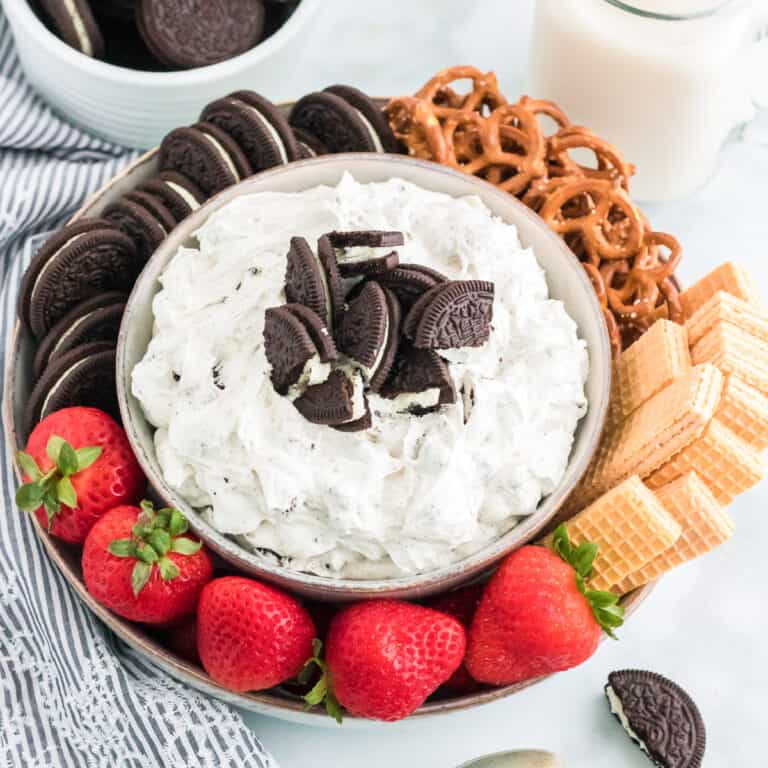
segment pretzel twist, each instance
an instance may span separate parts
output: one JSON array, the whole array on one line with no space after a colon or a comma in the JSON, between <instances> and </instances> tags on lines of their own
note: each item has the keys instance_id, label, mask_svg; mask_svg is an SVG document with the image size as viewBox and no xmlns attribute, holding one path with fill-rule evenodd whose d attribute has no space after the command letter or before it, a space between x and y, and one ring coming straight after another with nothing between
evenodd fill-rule
<instances>
[{"instance_id":1,"label":"pretzel twist","mask_svg":"<svg viewBox=\"0 0 768 768\"><path fill-rule=\"evenodd\" d=\"M384 109L394 133L413 156L434 161L480 177L518 197L541 216L564 240L583 264L602 309L614 355L636 339L660 317L683 322L679 288L674 275L681 258L681 247L673 236L653 231L647 219L628 196L633 167L614 146L584 127L571 125L567 116L555 103L523 96L517 103L509 103L500 91L495 75L470 67L454 67L439 72L412 97L395 98ZM472 88L466 94L458 91L457 81L468 81ZM554 131L545 132L543 117L554 123ZM582 159L582 155L592 155L591 165Z\"/></svg>"}]
</instances>

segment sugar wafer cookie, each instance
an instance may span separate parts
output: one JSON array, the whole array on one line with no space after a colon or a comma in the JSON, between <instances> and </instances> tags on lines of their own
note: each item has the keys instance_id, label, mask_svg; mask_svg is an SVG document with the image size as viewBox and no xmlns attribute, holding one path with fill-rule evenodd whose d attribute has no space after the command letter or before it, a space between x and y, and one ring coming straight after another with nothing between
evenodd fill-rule
<instances>
[{"instance_id":1,"label":"sugar wafer cookie","mask_svg":"<svg viewBox=\"0 0 768 768\"><path fill-rule=\"evenodd\" d=\"M729 504L739 495L757 484L763 477L763 464L759 454L716 419L713 419L702 436L682 450L646 479L648 487L655 490L691 471L695 471L709 487L720 504L725 505Z\"/></svg>"},{"instance_id":2,"label":"sugar wafer cookie","mask_svg":"<svg viewBox=\"0 0 768 768\"><path fill-rule=\"evenodd\" d=\"M683 292L680 297L685 317L690 317L695 311L701 307L719 291L724 291L729 294L750 303L759 304L760 300L753 282L745 270L740 266L732 262L725 262L710 273L699 280Z\"/></svg>"},{"instance_id":3,"label":"sugar wafer cookie","mask_svg":"<svg viewBox=\"0 0 768 768\"><path fill-rule=\"evenodd\" d=\"M764 342L768 342L768 313L759 306L745 301L723 291L718 291L715 295L693 313L686 323L690 345L694 345L719 323L728 323L757 338Z\"/></svg>"},{"instance_id":4,"label":"sugar wafer cookie","mask_svg":"<svg viewBox=\"0 0 768 768\"><path fill-rule=\"evenodd\" d=\"M571 541L575 546L588 541L599 545L588 587L597 590L607 590L644 566L672 546L680 535L681 528L664 508L653 492L648 489L635 474L624 481L565 523ZM551 535L544 540L545 545L551 545L552 539Z\"/></svg>"},{"instance_id":5,"label":"sugar wafer cookie","mask_svg":"<svg viewBox=\"0 0 768 768\"><path fill-rule=\"evenodd\" d=\"M647 477L701 435L712 418L720 400L724 379L719 370L710 364L694 367L648 400L618 426L607 431L588 470L566 503L565 512L576 512L632 474Z\"/></svg>"},{"instance_id":6,"label":"sugar wafer cookie","mask_svg":"<svg viewBox=\"0 0 768 768\"><path fill-rule=\"evenodd\" d=\"M759 391L745 382L736 375L728 376L716 417L719 421L755 450L761 452L768 448L768 398Z\"/></svg>"},{"instance_id":7,"label":"sugar wafer cookie","mask_svg":"<svg viewBox=\"0 0 768 768\"><path fill-rule=\"evenodd\" d=\"M727 541L734 532L733 522L717 501L710 490L695 472L691 472L656 490L656 496L666 510L681 527L681 535L673 545L611 588L615 593L623 595L656 579L675 567L709 552Z\"/></svg>"},{"instance_id":8,"label":"sugar wafer cookie","mask_svg":"<svg viewBox=\"0 0 768 768\"><path fill-rule=\"evenodd\" d=\"M723 373L736 375L765 394L768 394L768 345L737 327L727 323L721 323L716 325L692 347L691 353L693 364L710 363L716 365Z\"/></svg>"},{"instance_id":9,"label":"sugar wafer cookie","mask_svg":"<svg viewBox=\"0 0 768 768\"><path fill-rule=\"evenodd\" d=\"M687 334L684 326L663 319L656 322L649 331L618 356L614 363L610 407L610 423L617 424L632 413L647 400L691 368L691 361Z\"/></svg>"}]
</instances>

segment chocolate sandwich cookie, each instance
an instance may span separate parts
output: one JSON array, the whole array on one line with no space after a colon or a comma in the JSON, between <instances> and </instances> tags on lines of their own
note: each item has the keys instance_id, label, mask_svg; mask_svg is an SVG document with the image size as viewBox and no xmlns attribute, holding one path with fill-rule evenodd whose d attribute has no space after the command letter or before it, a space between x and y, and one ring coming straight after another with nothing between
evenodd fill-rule
<instances>
[{"instance_id":1,"label":"chocolate sandwich cookie","mask_svg":"<svg viewBox=\"0 0 768 768\"><path fill-rule=\"evenodd\" d=\"M319 352L303 323L297 316L284 306L267 309L265 315L264 336L265 354L271 366L271 381L277 393L285 396L292 386L296 385L305 373L308 365L314 357L319 357Z\"/></svg>"},{"instance_id":2,"label":"chocolate sandwich cookie","mask_svg":"<svg viewBox=\"0 0 768 768\"><path fill-rule=\"evenodd\" d=\"M437 294L443 284L433 284L417 297L405 314L402 330L404 335L410 340L414 339L421 319L426 308ZM432 279L427 276L421 276L421 278L432 282Z\"/></svg>"},{"instance_id":3,"label":"chocolate sandwich cookie","mask_svg":"<svg viewBox=\"0 0 768 768\"><path fill-rule=\"evenodd\" d=\"M178 222L173 214L165 205L160 197L141 190L135 190L125 194L124 199L138 204L150 212L168 234L173 230Z\"/></svg>"},{"instance_id":4,"label":"chocolate sandwich cookie","mask_svg":"<svg viewBox=\"0 0 768 768\"><path fill-rule=\"evenodd\" d=\"M306 159L329 154L328 148L316 137L296 127L292 127L292 131L299 147L300 155L300 159Z\"/></svg>"},{"instance_id":5,"label":"chocolate sandwich cookie","mask_svg":"<svg viewBox=\"0 0 768 768\"><path fill-rule=\"evenodd\" d=\"M170 68L188 69L206 66L230 59L253 48L261 39L264 30L265 10L262 0L157 0L138 0L136 14L138 28L147 46L160 61Z\"/></svg>"},{"instance_id":6,"label":"chocolate sandwich cookie","mask_svg":"<svg viewBox=\"0 0 768 768\"><path fill-rule=\"evenodd\" d=\"M175 129L166 136L160 146L158 158L160 171L175 171L187 177L201 189L206 196L211 196L253 174L247 159L234 140L218 127L209 123L198 123L193 126Z\"/></svg>"},{"instance_id":7,"label":"chocolate sandwich cookie","mask_svg":"<svg viewBox=\"0 0 768 768\"><path fill-rule=\"evenodd\" d=\"M238 91L225 98L213 102L203 109L200 120L217 126L235 140L248 159L253 171L263 170L279 165L288 163L301 157L301 150L286 119L278 108L267 99L252 91Z\"/></svg>"},{"instance_id":8,"label":"chocolate sandwich cookie","mask_svg":"<svg viewBox=\"0 0 768 768\"><path fill-rule=\"evenodd\" d=\"M310 422L323 425L338 425L350 422L354 416L354 404L353 400L354 388L353 383L342 370L333 370L325 382L308 387L302 395L294 401L294 405L301 414Z\"/></svg>"},{"instance_id":9,"label":"chocolate sandwich cookie","mask_svg":"<svg viewBox=\"0 0 768 768\"><path fill-rule=\"evenodd\" d=\"M381 255L369 254L342 254L337 256L337 264L340 275L344 278L377 276L396 268L399 263L399 255L395 250Z\"/></svg>"},{"instance_id":10,"label":"chocolate sandwich cookie","mask_svg":"<svg viewBox=\"0 0 768 768\"><path fill-rule=\"evenodd\" d=\"M418 414L424 413L446 404L456 403L456 391L447 363L434 350L417 348L403 344L399 349L392 369L381 391L382 398L403 400L403 410Z\"/></svg>"},{"instance_id":11,"label":"chocolate sandwich cookie","mask_svg":"<svg viewBox=\"0 0 768 768\"><path fill-rule=\"evenodd\" d=\"M428 291L440 283L445 282L446 278L433 270L412 264L400 264L398 267L376 277L379 283L393 291L400 302L404 312L408 312L417 300Z\"/></svg>"},{"instance_id":12,"label":"chocolate sandwich cookie","mask_svg":"<svg viewBox=\"0 0 768 768\"><path fill-rule=\"evenodd\" d=\"M145 206L126 196L111 204L105 208L102 215L123 233L132 240L142 265L147 262L157 248L165 239L172 228L168 226L169 222L162 222L149 210Z\"/></svg>"},{"instance_id":13,"label":"chocolate sandwich cookie","mask_svg":"<svg viewBox=\"0 0 768 768\"><path fill-rule=\"evenodd\" d=\"M316 313L302 304L285 304L284 308L291 312L304 326L312 341L322 362L326 363L338 359L338 353L333 339L327 327Z\"/></svg>"},{"instance_id":14,"label":"chocolate sandwich cookie","mask_svg":"<svg viewBox=\"0 0 768 768\"><path fill-rule=\"evenodd\" d=\"M37 423L53 412L70 406L87 406L99 408L120 420L115 381L115 345L104 341L80 346L70 351L50 364L36 384L28 399L24 417L26 431L28 435Z\"/></svg>"},{"instance_id":15,"label":"chocolate sandwich cookie","mask_svg":"<svg viewBox=\"0 0 768 768\"><path fill-rule=\"evenodd\" d=\"M372 415L369 407L367 398L364 398L365 410L364 414L358 418L340 424L332 425L332 428L338 431L345 432L354 432L368 430L372 425Z\"/></svg>"},{"instance_id":16,"label":"chocolate sandwich cookie","mask_svg":"<svg viewBox=\"0 0 768 768\"><path fill-rule=\"evenodd\" d=\"M362 116L373 135L378 138L382 148L380 151L391 153L398 153L397 141L381 108L373 99L360 90L352 86L339 84L325 88L324 92L338 96L346 101Z\"/></svg>"},{"instance_id":17,"label":"chocolate sandwich cookie","mask_svg":"<svg viewBox=\"0 0 768 768\"><path fill-rule=\"evenodd\" d=\"M132 240L105 220L81 220L66 226L49 239L41 248L26 271L21 284L18 313L22 321L39 340L71 309L85 299L112 290L130 292L143 264Z\"/></svg>"},{"instance_id":18,"label":"chocolate sandwich cookie","mask_svg":"<svg viewBox=\"0 0 768 768\"><path fill-rule=\"evenodd\" d=\"M451 281L440 284L426 294L411 308L406 319L405 333L413 339L416 347L443 349L481 346L488 340L493 312L494 287L492 282L477 280L464 281Z\"/></svg>"},{"instance_id":19,"label":"chocolate sandwich cookie","mask_svg":"<svg viewBox=\"0 0 768 768\"><path fill-rule=\"evenodd\" d=\"M351 302L342 319L337 340L340 350L359 367L371 390L376 391L382 386L391 369L399 341L401 312L396 296L373 281L366 283L360 292Z\"/></svg>"},{"instance_id":20,"label":"chocolate sandwich cookie","mask_svg":"<svg viewBox=\"0 0 768 768\"><path fill-rule=\"evenodd\" d=\"M116 342L127 296L120 292L107 292L85 300L68 312L42 339L35 354L33 362L33 371L36 379L40 376L50 362L82 344L105 341Z\"/></svg>"},{"instance_id":21,"label":"chocolate sandwich cookie","mask_svg":"<svg viewBox=\"0 0 768 768\"><path fill-rule=\"evenodd\" d=\"M315 92L305 96L296 103L291 112L289 119L291 125L316 137L326 146L331 153L352 152L384 152L383 144L375 129L362 113L338 95L327 92Z\"/></svg>"},{"instance_id":22,"label":"chocolate sandwich cookie","mask_svg":"<svg viewBox=\"0 0 768 768\"><path fill-rule=\"evenodd\" d=\"M56 35L71 47L90 57L99 59L103 58L105 48L104 39L88 0L39 0L39 4L51 24Z\"/></svg>"},{"instance_id":23,"label":"chocolate sandwich cookie","mask_svg":"<svg viewBox=\"0 0 768 768\"><path fill-rule=\"evenodd\" d=\"M398 231L366 230L354 230L352 231L333 231L327 235L333 247L341 249L356 247L383 248L391 248L403 246L405 241L403 233Z\"/></svg>"},{"instance_id":24,"label":"chocolate sandwich cookie","mask_svg":"<svg viewBox=\"0 0 768 768\"><path fill-rule=\"evenodd\" d=\"M333 328L333 304L328 277L318 256L304 237L293 237L290 242L290 246L286 259L285 294L289 302L306 306L317 315L328 328Z\"/></svg>"},{"instance_id":25,"label":"chocolate sandwich cookie","mask_svg":"<svg viewBox=\"0 0 768 768\"><path fill-rule=\"evenodd\" d=\"M706 745L706 731L699 709L688 694L678 685L665 677L651 672L638 670L613 671L609 676L605 691L612 712L628 734L650 758L653 763L661 768L701 768Z\"/></svg>"},{"instance_id":26,"label":"chocolate sandwich cookie","mask_svg":"<svg viewBox=\"0 0 768 768\"><path fill-rule=\"evenodd\" d=\"M171 171L166 171L140 186L139 190L151 194L161 201L177 222L181 222L205 202L205 195L193 182L182 175Z\"/></svg>"}]
</instances>

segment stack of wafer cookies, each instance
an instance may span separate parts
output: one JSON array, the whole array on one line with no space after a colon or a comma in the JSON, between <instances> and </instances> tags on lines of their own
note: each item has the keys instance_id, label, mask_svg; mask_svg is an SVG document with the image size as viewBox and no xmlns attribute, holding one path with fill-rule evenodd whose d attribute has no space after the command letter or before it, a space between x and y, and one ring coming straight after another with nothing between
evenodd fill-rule
<instances>
[{"instance_id":1,"label":"stack of wafer cookies","mask_svg":"<svg viewBox=\"0 0 768 768\"><path fill-rule=\"evenodd\" d=\"M590 586L623 594L646 584L676 566L713 549L728 539L734 528L723 508L762 479L763 465L760 453L768 447L768 312L758 302L748 276L737 265L726 263L682 293L686 316L684 327L661 319L647 333L614 360L612 395L605 433L590 468L569 499L559 519L564 519L574 542L592 540L600 546L601 555L596 558Z\"/></svg>"}]
</instances>

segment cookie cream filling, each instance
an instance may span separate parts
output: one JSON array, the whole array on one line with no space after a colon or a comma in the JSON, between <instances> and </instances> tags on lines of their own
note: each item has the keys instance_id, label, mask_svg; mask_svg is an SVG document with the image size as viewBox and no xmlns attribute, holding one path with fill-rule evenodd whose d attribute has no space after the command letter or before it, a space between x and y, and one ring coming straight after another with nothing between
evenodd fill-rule
<instances>
[{"instance_id":1,"label":"cookie cream filling","mask_svg":"<svg viewBox=\"0 0 768 768\"><path fill-rule=\"evenodd\" d=\"M84 315L71 324L67 330L61 335L54 345L49 355L49 359L62 345L65 341L77 332L77 330L98 310L94 310Z\"/></svg>"},{"instance_id":2,"label":"cookie cream filling","mask_svg":"<svg viewBox=\"0 0 768 768\"><path fill-rule=\"evenodd\" d=\"M611 685L607 685L605 689L606 694L609 701L611 713L617 717L622 727L625 731L639 746L641 750L647 754L650 754L647 746L645 743L634 730L630 724L625 712L621 700L615 692Z\"/></svg>"},{"instance_id":3,"label":"cookie cream filling","mask_svg":"<svg viewBox=\"0 0 768 768\"><path fill-rule=\"evenodd\" d=\"M241 180L240 175L230 155L217 139L211 135L203 131L201 132L208 142L212 145L214 149L223 161L228 169L237 181Z\"/></svg>"},{"instance_id":4,"label":"cookie cream filling","mask_svg":"<svg viewBox=\"0 0 768 768\"><path fill-rule=\"evenodd\" d=\"M193 211L197 210L201 205L193 194L182 186L171 181L165 180L164 183L180 197L181 197L190 208Z\"/></svg>"},{"instance_id":5,"label":"cookie cream filling","mask_svg":"<svg viewBox=\"0 0 768 768\"><path fill-rule=\"evenodd\" d=\"M154 427L157 456L166 481L217 529L288 568L336 577L383 578L428 571L468 556L508 531L558 485L566 468L576 426L586 411L587 350L561 302L549 299L545 276L532 251L521 246L515 227L495 218L477 197L451 198L399 180L363 185L347 174L336 187L319 187L293 194L263 193L240 197L215 212L197 233L195 247L181 247L160 278L161 289L153 301L155 328L148 349L132 375L132 389ZM407 236L400 260L432 267L452 279L485 279L495 285L493 325L488 342L482 347L446 351L458 402L419 416L393 408L392 402L369 392L372 428L350 433L310 423L272 385L263 344L264 310L283 304L286 258L291 236L303 236L312 244L326 232L365 229L402 231ZM362 387L357 387L356 415L365 413Z\"/></svg>"},{"instance_id":6,"label":"cookie cream filling","mask_svg":"<svg viewBox=\"0 0 768 768\"><path fill-rule=\"evenodd\" d=\"M331 370L330 364L321 362L320 355L313 355L305 364L298 380L289 389L287 397L292 400L294 400L302 395L308 387L324 382L330 374Z\"/></svg>"},{"instance_id":7,"label":"cookie cream filling","mask_svg":"<svg viewBox=\"0 0 768 768\"><path fill-rule=\"evenodd\" d=\"M60 253L73 244L85 237L89 233L85 232L76 235L71 238L47 260L43 266L39 271L34 281L32 289L30 293L30 304L34 303L37 292L43 280L44 276L53 265Z\"/></svg>"},{"instance_id":8,"label":"cookie cream filling","mask_svg":"<svg viewBox=\"0 0 768 768\"><path fill-rule=\"evenodd\" d=\"M256 118L265 129L271 137L278 150L282 164L287 164L289 161L285 145L278 132L268 119L256 108L243 102L239 102L242 106L246 108L249 113Z\"/></svg>"},{"instance_id":9,"label":"cookie cream filling","mask_svg":"<svg viewBox=\"0 0 768 768\"><path fill-rule=\"evenodd\" d=\"M396 413L404 413L412 411L414 409L428 409L433 408L439 404L441 393L440 388L430 388L418 393L408 392L397 395L393 398L387 399L385 403L381 403L381 410L385 411L388 409Z\"/></svg>"},{"instance_id":10,"label":"cookie cream filling","mask_svg":"<svg viewBox=\"0 0 768 768\"><path fill-rule=\"evenodd\" d=\"M87 30L85 22L77 6L76 0L64 0L65 10L71 20L80 45L81 51L86 55L92 57L94 53L93 45Z\"/></svg>"},{"instance_id":11,"label":"cookie cream filling","mask_svg":"<svg viewBox=\"0 0 768 768\"><path fill-rule=\"evenodd\" d=\"M64 381L72 374L89 360L89 356L72 364L69 368L65 370L47 394L40 410L40 415L45 414L49 403L53 397L61 387Z\"/></svg>"},{"instance_id":12,"label":"cookie cream filling","mask_svg":"<svg viewBox=\"0 0 768 768\"><path fill-rule=\"evenodd\" d=\"M352 107L354 111L363 123L373 142L377 153L384 153L385 151L379 135L372 124L367 118L359 109Z\"/></svg>"}]
</instances>

